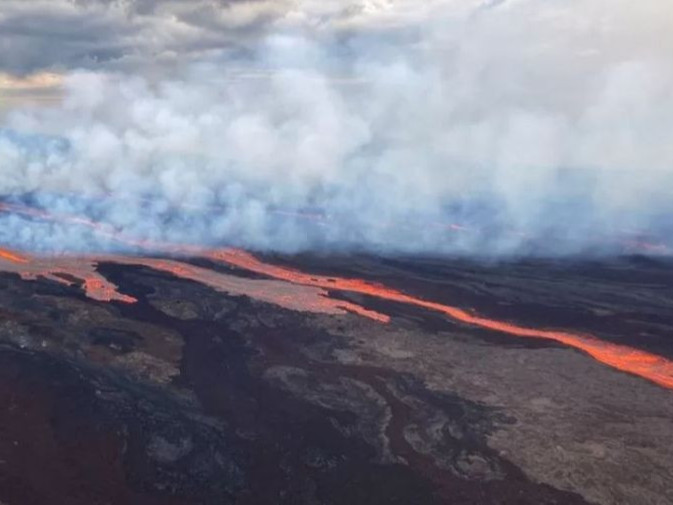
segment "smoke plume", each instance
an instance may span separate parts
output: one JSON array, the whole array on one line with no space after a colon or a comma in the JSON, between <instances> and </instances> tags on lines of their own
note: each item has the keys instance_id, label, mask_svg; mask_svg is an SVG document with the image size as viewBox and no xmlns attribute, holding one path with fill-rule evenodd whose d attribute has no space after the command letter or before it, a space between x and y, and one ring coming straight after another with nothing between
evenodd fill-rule
<instances>
[{"instance_id":1,"label":"smoke plume","mask_svg":"<svg viewBox=\"0 0 673 505\"><path fill-rule=\"evenodd\" d=\"M225 244L265 250L292 251L329 249L478 255L612 253L621 251L625 242L646 239L670 244L673 177L673 145L666 136L673 130L673 36L673 3L654 0L583 0L541 2L521 0L461 8L446 0L409 17L409 22L321 29L281 22L248 43L245 54L207 53L161 73L144 67L68 70L63 77L63 98L57 105L13 108L5 117L0 136L0 192L6 201L25 202L58 214L88 216L133 237L201 244ZM30 249L90 249L114 246L88 228L2 213L2 241Z\"/></svg>"}]
</instances>

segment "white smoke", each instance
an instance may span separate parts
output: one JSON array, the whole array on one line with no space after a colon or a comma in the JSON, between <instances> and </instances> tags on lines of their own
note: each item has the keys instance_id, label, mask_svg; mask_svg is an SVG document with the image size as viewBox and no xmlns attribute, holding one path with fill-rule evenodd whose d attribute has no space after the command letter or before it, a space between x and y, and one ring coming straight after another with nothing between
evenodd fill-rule
<instances>
[{"instance_id":1,"label":"white smoke","mask_svg":"<svg viewBox=\"0 0 673 505\"><path fill-rule=\"evenodd\" d=\"M673 5L669 2L612 0L534 1L518 0L463 12L447 8L401 29L343 37L287 30L263 38L247 61L214 59L188 66L166 79L136 73L74 72L66 76L64 101L55 108L12 111L0 136L0 195L30 195L45 207L67 213L83 213L105 221L130 235L180 241L233 244L262 249L297 250L334 247L407 252L502 254L559 254L613 250L620 240L636 231L669 240L665 219L672 209L673 145L666 135L673 130L673 31ZM28 224L14 217L3 221L3 238L36 247L90 247L86 233L54 224Z\"/></svg>"}]
</instances>

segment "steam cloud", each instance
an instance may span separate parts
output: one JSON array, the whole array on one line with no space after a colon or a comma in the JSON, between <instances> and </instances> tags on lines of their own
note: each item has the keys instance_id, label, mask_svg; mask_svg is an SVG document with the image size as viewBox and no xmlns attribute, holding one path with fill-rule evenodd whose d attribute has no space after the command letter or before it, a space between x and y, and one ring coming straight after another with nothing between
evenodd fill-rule
<instances>
[{"instance_id":1,"label":"steam cloud","mask_svg":"<svg viewBox=\"0 0 673 505\"><path fill-rule=\"evenodd\" d=\"M329 249L493 255L614 252L624 238L644 234L670 243L673 177L673 143L666 137L673 129L673 38L673 3L585 0L539 2L519 0L460 10L441 3L431 16L385 30L349 28L348 33L281 27L251 43L245 58L220 53L189 62L157 77L141 69L68 71L63 102L54 107L12 110L0 135L0 193L10 199L29 200L53 212L89 215L133 236L191 243L224 243L257 249L290 251ZM17 216L3 215L0 227L3 241L35 249L83 249L102 246L89 230L56 223L29 222Z\"/></svg>"}]
</instances>

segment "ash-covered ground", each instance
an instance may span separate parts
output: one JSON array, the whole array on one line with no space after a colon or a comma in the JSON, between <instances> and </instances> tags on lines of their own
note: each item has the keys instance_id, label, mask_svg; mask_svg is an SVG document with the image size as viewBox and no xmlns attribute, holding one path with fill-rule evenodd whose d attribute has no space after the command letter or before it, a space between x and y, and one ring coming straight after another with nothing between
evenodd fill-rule
<instances>
[{"instance_id":1,"label":"ash-covered ground","mask_svg":"<svg viewBox=\"0 0 673 505\"><path fill-rule=\"evenodd\" d=\"M3 505L232 504L416 505L447 504L673 504L673 390L600 362L582 351L545 339L523 338L463 323L425 308L346 291L331 290L329 296L392 317L387 324L355 313L341 314L303 312L258 299L218 291L206 285L145 266L99 263L97 272L137 303L88 299L82 289L45 279L23 280L15 273L0 273L0 501ZM265 258L269 262L312 273L372 280L413 295L516 324L575 332L673 360L673 270L669 261L640 258L587 261L524 261L488 265L461 260L307 255ZM248 282L267 281L263 275L198 259L192 263Z\"/></svg>"}]
</instances>

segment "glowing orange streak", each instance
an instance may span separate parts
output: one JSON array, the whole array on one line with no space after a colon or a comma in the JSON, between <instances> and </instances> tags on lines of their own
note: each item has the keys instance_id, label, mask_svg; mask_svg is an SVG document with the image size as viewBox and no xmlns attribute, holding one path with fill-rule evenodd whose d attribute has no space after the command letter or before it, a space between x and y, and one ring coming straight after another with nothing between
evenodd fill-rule
<instances>
[{"instance_id":1,"label":"glowing orange streak","mask_svg":"<svg viewBox=\"0 0 673 505\"><path fill-rule=\"evenodd\" d=\"M94 276L84 278L84 288L86 296L95 300L109 302L114 300L129 304L137 302L137 299L131 296L120 293L117 290L117 286L103 278L98 278Z\"/></svg>"},{"instance_id":2,"label":"glowing orange streak","mask_svg":"<svg viewBox=\"0 0 673 505\"><path fill-rule=\"evenodd\" d=\"M11 251L4 249L0 248L0 258L8 260L15 263L28 263L29 259L27 257L21 256Z\"/></svg>"},{"instance_id":3,"label":"glowing orange streak","mask_svg":"<svg viewBox=\"0 0 673 505\"><path fill-rule=\"evenodd\" d=\"M598 361L620 370L640 376L664 387L673 389L673 362L657 355L616 344L608 343L591 336L559 331L534 329L475 315L459 308L414 297L382 285L359 280L312 275L291 269L264 263L247 252L231 249L208 252L208 257L259 273L290 282L335 290L351 291L392 301L421 307L442 313L454 319L467 324L520 337L537 338L552 340L586 352Z\"/></svg>"},{"instance_id":4,"label":"glowing orange streak","mask_svg":"<svg viewBox=\"0 0 673 505\"><path fill-rule=\"evenodd\" d=\"M256 283L223 275L204 268L172 260L164 260L151 258L123 257L113 256L102 258L116 263L123 264L143 265L153 269L170 273L178 277L194 281L220 291L245 294L253 298L270 301L284 307L295 308L313 312L338 314L346 311L355 313L386 324L390 320L389 316L362 307L350 302L329 298L324 290L320 289L316 292L306 293L295 290L285 294L272 292L267 284L255 289Z\"/></svg>"},{"instance_id":5,"label":"glowing orange streak","mask_svg":"<svg viewBox=\"0 0 673 505\"><path fill-rule=\"evenodd\" d=\"M88 226L110 237L131 245L180 254L200 256L225 262L244 269L296 284L302 284L330 290L351 291L392 301L421 307L442 313L454 319L471 325L520 337L539 338L556 341L583 351L598 361L620 370L640 376L669 389L673 389L673 362L662 357L625 346L605 342L591 336L550 330L538 330L478 316L459 308L434 302L430 302L381 285L357 279L349 279L312 275L291 269L264 263L248 253L238 249L205 250L197 247L166 244L125 238L101 224L87 219L74 216L55 217L45 212L26 207L0 204L0 210L4 209L52 220L64 220ZM382 322L388 322L389 317L363 308L353 304L346 309Z\"/></svg>"},{"instance_id":6,"label":"glowing orange streak","mask_svg":"<svg viewBox=\"0 0 673 505\"><path fill-rule=\"evenodd\" d=\"M351 312L384 323L389 321L389 316L370 310L348 301L331 298L324 289L306 286L299 286L273 280L252 281L234 276L218 273L208 269L173 260L128 256L101 255L95 256L78 256L64 255L47 257L41 256L24 258L9 250L0 249L0 270L18 273L24 280L34 280L41 277L66 285L75 284L70 278L81 280L83 289L87 297L104 302L118 301L125 303L136 303L137 299L119 292L117 286L106 279L96 271L96 264L105 261L120 264L146 266L155 270L167 272L177 277L194 281L219 291L237 295L242 295L268 302L293 310L332 314L340 314Z\"/></svg>"},{"instance_id":7,"label":"glowing orange streak","mask_svg":"<svg viewBox=\"0 0 673 505\"><path fill-rule=\"evenodd\" d=\"M67 278L80 279L83 283L83 289L88 297L96 300L109 302L115 300L127 303L133 303L138 300L130 296L119 293L115 285L96 272L95 267L95 261L64 256L51 258L22 256L12 251L0 248L0 270L18 273L23 280L34 280L41 276L61 284L70 285L75 283Z\"/></svg>"}]
</instances>

